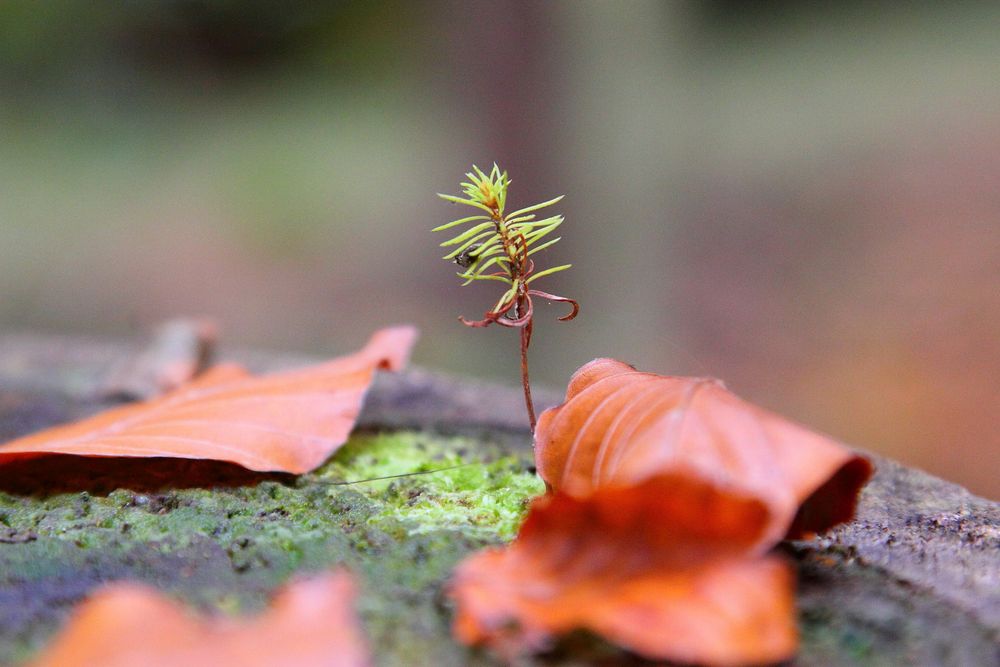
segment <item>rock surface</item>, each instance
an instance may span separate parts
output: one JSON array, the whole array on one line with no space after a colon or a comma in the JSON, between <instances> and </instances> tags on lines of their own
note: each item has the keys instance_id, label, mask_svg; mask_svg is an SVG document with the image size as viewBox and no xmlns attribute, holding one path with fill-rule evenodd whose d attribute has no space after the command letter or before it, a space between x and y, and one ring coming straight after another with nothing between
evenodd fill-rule
<instances>
[{"instance_id":1,"label":"rock surface","mask_svg":"<svg viewBox=\"0 0 1000 667\"><path fill-rule=\"evenodd\" d=\"M122 578L145 580L202 608L230 613L261 609L270 591L295 574L346 562L363 578L361 612L380 664L492 664L490 656L456 647L448 633L450 610L442 592L452 566L469 552L510 537L488 519L454 511L468 501L448 493L485 494L511 489L496 505L509 525L522 499L531 495L530 444L520 392L416 370L377 378L360 421L360 439L318 472L300 477L255 474L224 464L166 461L135 463L57 458L0 470L0 664L25 660L43 645L65 619L73 605L101 582ZM1000 506L931 476L873 455L878 471L862 495L856 520L809 541L787 543L782 547L799 570L799 606L803 645L795 665L1000 665ZM142 347L48 337L0 336L0 441L93 412L110 405L102 387L130 355L142 355ZM453 471L364 485L337 485L355 472L378 470L379 461L363 459L373 439L387 458L397 446L424 453L404 463L429 469L459 462L469 465ZM588 637L573 637L538 664L619 664L633 660ZM262 371L310 362L309 358L235 350L223 355ZM558 393L535 392L539 410L560 400ZM396 436L363 435L396 431Z\"/></svg>"}]
</instances>

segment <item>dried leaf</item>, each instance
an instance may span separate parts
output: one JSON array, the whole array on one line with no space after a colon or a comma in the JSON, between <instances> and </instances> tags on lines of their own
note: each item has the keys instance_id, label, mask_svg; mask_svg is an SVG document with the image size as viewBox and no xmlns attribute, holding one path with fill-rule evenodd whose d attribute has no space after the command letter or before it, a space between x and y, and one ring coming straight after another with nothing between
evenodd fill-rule
<instances>
[{"instance_id":1,"label":"dried leaf","mask_svg":"<svg viewBox=\"0 0 1000 667\"><path fill-rule=\"evenodd\" d=\"M766 507L758 501L737 497L685 476L664 475L634 487L601 488L585 501L559 492L535 501L516 541L505 549L489 549L464 562L457 570L450 589L459 609L454 628L457 639L470 644L486 643L512 659L518 653L546 648L555 636L580 628L591 630L635 652L653 658L722 665L773 662L790 656L796 647L792 577L786 565L776 558L745 558L746 551L757 541L767 521Z\"/></svg>"},{"instance_id":2,"label":"dried leaf","mask_svg":"<svg viewBox=\"0 0 1000 667\"><path fill-rule=\"evenodd\" d=\"M791 574L786 563L763 554L786 534L800 536L850 518L857 492L872 471L869 462L834 442L738 399L715 381L641 373L620 362L601 358L582 367L570 381L565 403L542 414L536 428L536 464L551 493L534 503L514 544L479 554L459 566L450 592L458 604L454 630L460 641L488 644L509 656L544 647L560 634L584 627L647 657L719 665L772 662L790 658L797 644Z\"/></svg>"},{"instance_id":3,"label":"dried leaf","mask_svg":"<svg viewBox=\"0 0 1000 667\"><path fill-rule=\"evenodd\" d=\"M345 442L356 421L365 394L378 368L397 369L405 365L417 334L415 328L403 326L378 330L361 351L312 367L256 377L236 365L217 366L183 387L154 400L113 409L76 423L48 429L0 446L0 463L48 454L111 457L169 457L229 461L257 471L307 472L318 466Z\"/></svg>"},{"instance_id":4,"label":"dried leaf","mask_svg":"<svg viewBox=\"0 0 1000 667\"><path fill-rule=\"evenodd\" d=\"M853 516L857 493L871 474L871 463L842 445L742 400L713 379L673 377L640 372L619 361L600 358L582 367L571 379L564 404L545 412L539 419L536 434L536 462L539 473L549 486L582 498L603 485L631 485L665 472L684 472L730 490L762 500L769 506L771 520L758 545L764 551L784 536L797 537L828 528Z\"/></svg>"},{"instance_id":5,"label":"dried leaf","mask_svg":"<svg viewBox=\"0 0 1000 667\"><path fill-rule=\"evenodd\" d=\"M288 586L276 596L269 610L254 619L213 618L200 619L155 590L138 584L122 583L109 585L82 604L74 613L67 626L36 661L32 667L172 667L176 665L226 667L260 667L283 664L307 667L362 667L371 663L361 629L353 612L355 584L347 573L342 571L303 580Z\"/></svg>"}]
</instances>

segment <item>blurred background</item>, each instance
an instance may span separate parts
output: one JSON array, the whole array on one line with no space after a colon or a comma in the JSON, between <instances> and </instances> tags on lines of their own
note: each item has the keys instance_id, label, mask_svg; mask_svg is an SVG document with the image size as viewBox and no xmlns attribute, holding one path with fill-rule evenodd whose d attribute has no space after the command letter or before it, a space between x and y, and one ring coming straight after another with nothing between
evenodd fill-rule
<instances>
[{"instance_id":1,"label":"blurred background","mask_svg":"<svg viewBox=\"0 0 1000 667\"><path fill-rule=\"evenodd\" d=\"M542 261L575 264L542 287L580 300L582 315L570 324L554 322L561 308L540 306L530 361L535 382L561 389L574 369L595 356L613 356L658 373L716 375L743 396L845 440L956 480L980 494L1000 499L1000 4L993 2L824 2L701 0L666 2L311 2L156 0L124 3L4 1L0 12L0 330L136 337L171 315L213 315L226 343L334 354L356 348L375 327L408 320L424 330L414 361L422 365L517 384L517 336L506 330L468 330L455 317L481 315L499 295L487 282L461 288L429 229L460 214L433 194L454 191L473 161L486 168L495 160L511 173L513 208L565 193L563 239Z\"/></svg>"}]
</instances>

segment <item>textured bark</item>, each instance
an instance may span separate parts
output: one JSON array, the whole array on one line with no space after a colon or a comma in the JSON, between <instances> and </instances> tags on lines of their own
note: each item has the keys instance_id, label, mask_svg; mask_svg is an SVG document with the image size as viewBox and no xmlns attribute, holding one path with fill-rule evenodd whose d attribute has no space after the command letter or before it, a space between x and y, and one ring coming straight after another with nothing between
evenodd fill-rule
<instances>
[{"instance_id":1,"label":"textured bark","mask_svg":"<svg viewBox=\"0 0 1000 667\"><path fill-rule=\"evenodd\" d=\"M862 495L856 519L812 540L786 543L781 549L796 563L799 574L799 606L803 645L795 664L1000 665L1000 505L972 495L960 487L874 455L877 473ZM0 440L93 412L109 404L102 390L110 373L120 372L123 361L144 353L141 346L51 337L0 336ZM520 389L480 384L419 369L377 378L359 423L362 429L412 429L432 436L458 434L475 437L484 446L526 453L531 445ZM111 554L89 553L90 564L83 568L80 554L65 550L66 569L36 580L35 601L9 580L0 580L0 618L13 615L10 607L78 599L99 581L116 577L123 567ZM234 556L207 542L188 545L191 554L175 553L151 577L162 584L183 570L185 558L224 562L228 574ZM546 662L579 664L598 657L618 663L626 659L587 639L573 638ZM310 363L309 357L222 349L220 357L242 361L257 371ZM0 571L15 561L16 550L30 548L35 539L29 531L4 530L0 524ZM282 476L251 475L224 466L210 473L232 485L272 484ZM398 644L386 641L379 659L384 664L403 663L410 635ZM488 661L484 655L445 651L437 656L441 665ZM430 624L421 640L450 644L445 623ZM231 578L229 584L269 589L278 579ZM535 398L539 411L561 400L559 393L540 391ZM196 570L195 577L220 578L212 565ZM439 600L439 589L414 593L422 600ZM82 578L70 575L81 566L88 574ZM14 641L0 630L0 643ZM8 484L7 493L19 491Z\"/></svg>"}]
</instances>

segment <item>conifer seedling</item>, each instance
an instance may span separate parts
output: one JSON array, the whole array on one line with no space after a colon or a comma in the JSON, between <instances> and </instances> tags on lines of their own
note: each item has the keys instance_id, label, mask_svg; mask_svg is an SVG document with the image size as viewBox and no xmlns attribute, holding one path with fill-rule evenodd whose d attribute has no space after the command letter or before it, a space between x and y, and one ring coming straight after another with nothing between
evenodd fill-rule
<instances>
[{"instance_id":1,"label":"conifer seedling","mask_svg":"<svg viewBox=\"0 0 1000 667\"><path fill-rule=\"evenodd\" d=\"M557 319L565 321L575 318L580 306L575 300L541 291L533 286L538 279L570 268L570 263L536 271L533 255L558 243L560 236L540 242L564 222L562 214L536 219L536 212L559 202L562 196L506 214L506 205L510 179L495 163L488 175L474 165L461 184L464 196L437 195L447 201L479 209L480 213L452 221L434 228L435 232L458 228L462 230L458 235L440 244L451 250L443 259L452 261L462 269L457 275L468 285L476 281L497 281L505 284L507 289L492 308L479 320L472 321L460 316L461 323L471 327L486 327L492 324L520 329L521 378L530 426L533 433L536 421L531 395L528 373L527 351L531 340L533 316L532 296L570 304L571 312Z\"/></svg>"}]
</instances>

